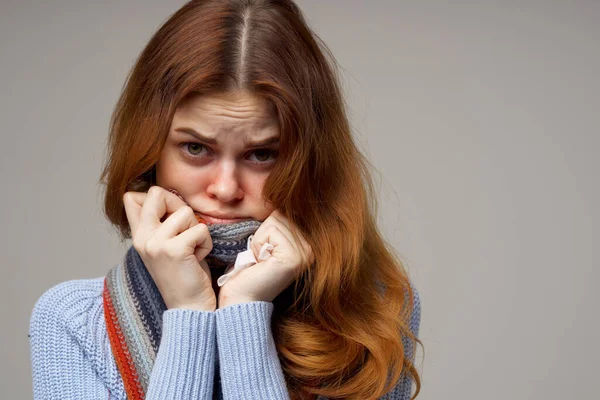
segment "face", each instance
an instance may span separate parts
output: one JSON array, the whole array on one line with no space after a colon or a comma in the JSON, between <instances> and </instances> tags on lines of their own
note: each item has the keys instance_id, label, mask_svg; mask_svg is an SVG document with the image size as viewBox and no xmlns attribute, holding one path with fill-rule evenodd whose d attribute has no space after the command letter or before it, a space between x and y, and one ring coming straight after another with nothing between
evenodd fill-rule
<instances>
[{"instance_id":1,"label":"face","mask_svg":"<svg viewBox=\"0 0 600 400\"><path fill-rule=\"evenodd\" d=\"M269 109L265 100L248 92L234 92L192 97L180 106L176 111L169 130L169 135L156 166L156 185L177 190L189 205L209 223L230 223L245 219L265 220L274 208L262 198L262 189L278 155L279 129L276 117Z\"/></svg>"}]
</instances>

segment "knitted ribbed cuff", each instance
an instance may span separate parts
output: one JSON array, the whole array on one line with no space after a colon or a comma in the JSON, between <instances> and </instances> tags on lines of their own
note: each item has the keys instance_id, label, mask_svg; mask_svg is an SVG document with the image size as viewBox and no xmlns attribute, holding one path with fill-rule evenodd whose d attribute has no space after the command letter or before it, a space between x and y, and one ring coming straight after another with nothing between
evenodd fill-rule
<instances>
[{"instance_id":1,"label":"knitted ribbed cuff","mask_svg":"<svg viewBox=\"0 0 600 400\"><path fill-rule=\"evenodd\" d=\"M217 332L217 346L219 358L221 382L224 398L249 399L290 399L280 364L270 326L271 317L274 307L272 303L259 301L231 305L224 308L216 310Z\"/></svg>"},{"instance_id":2,"label":"knitted ribbed cuff","mask_svg":"<svg viewBox=\"0 0 600 400\"><path fill-rule=\"evenodd\" d=\"M216 329L215 312L176 308L163 311L163 325L161 342L153 368L147 395L151 399L212 399L216 345L215 338Z\"/></svg>"}]
</instances>

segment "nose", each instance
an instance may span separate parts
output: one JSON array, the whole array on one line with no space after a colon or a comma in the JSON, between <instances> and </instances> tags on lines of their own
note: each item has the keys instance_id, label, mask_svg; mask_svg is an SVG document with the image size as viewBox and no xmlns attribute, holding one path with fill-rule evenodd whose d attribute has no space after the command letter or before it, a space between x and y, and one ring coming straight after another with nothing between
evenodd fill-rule
<instances>
[{"instance_id":1,"label":"nose","mask_svg":"<svg viewBox=\"0 0 600 400\"><path fill-rule=\"evenodd\" d=\"M243 198L243 191L239 181L238 172L234 161L223 161L217 168L211 181L207 188L207 192L210 197L225 203L232 203L237 202Z\"/></svg>"}]
</instances>

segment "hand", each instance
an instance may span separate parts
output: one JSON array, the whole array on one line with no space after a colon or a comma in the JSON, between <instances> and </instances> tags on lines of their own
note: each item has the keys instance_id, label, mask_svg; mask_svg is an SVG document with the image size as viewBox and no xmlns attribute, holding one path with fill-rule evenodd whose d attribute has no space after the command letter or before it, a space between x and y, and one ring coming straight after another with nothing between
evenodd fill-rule
<instances>
[{"instance_id":1,"label":"hand","mask_svg":"<svg viewBox=\"0 0 600 400\"><path fill-rule=\"evenodd\" d=\"M291 222L278 211L274 211L261 225L254 235L251 242L251 250L259 263L241 270L227 280L220 290L218 304L220 308L239 303L255 301L265 301L270 302L295 280L300 273L303 266L312 264L314 260L313 251L297 229L296 231L299 237L298 242L293 239ZM271 243L274 247L269 258L263 261L258 260L259 252L264 243Z\"/></svg>"},{"instance_id":2,"label":"hand","mask_svg":"<svg viewBox=\"0 0 600 400\"><path fill-rule=\"evenodd\" d=\"M206 225L198 222L192 209L176 195L158 186L152 186L147 193L139 192L128 192L123 195L123 202L131 229L133 245L139 254L158 288L168 309L175 308L186 308L211 311L216 310L216 298L212 285L210 270L204 258L212 249L212 241ZM161 219L166 216L163 223Z\"/></svg>"}]
</instances>

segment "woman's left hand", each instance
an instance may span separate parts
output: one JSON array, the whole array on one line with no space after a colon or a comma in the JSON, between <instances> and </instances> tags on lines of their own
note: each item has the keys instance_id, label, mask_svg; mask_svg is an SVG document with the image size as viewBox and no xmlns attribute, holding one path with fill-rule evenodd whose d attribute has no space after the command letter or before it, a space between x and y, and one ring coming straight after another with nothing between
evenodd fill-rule
<instances>
[{"instance_id":1,"label":"woman's left hand","mask_svg":"<svg viewBox=\"0 0 600 400\"><path fill-rule=\"evenodd\" d=\"M223 308L229 305L255 301L263 301L270 302L295 280L294 279L303 267L314 262L314 255L311 248L298 230L299 242L295 241L291 231L292 227L290 221L276 209L261 225L253 236L251 242L251 249L258 262L252 266L242 269L228 279L219 291L218 308ZM270 257L262 262L258 257L261 248L266 242L273 245Z\"/></svg>"}]
</instances>

